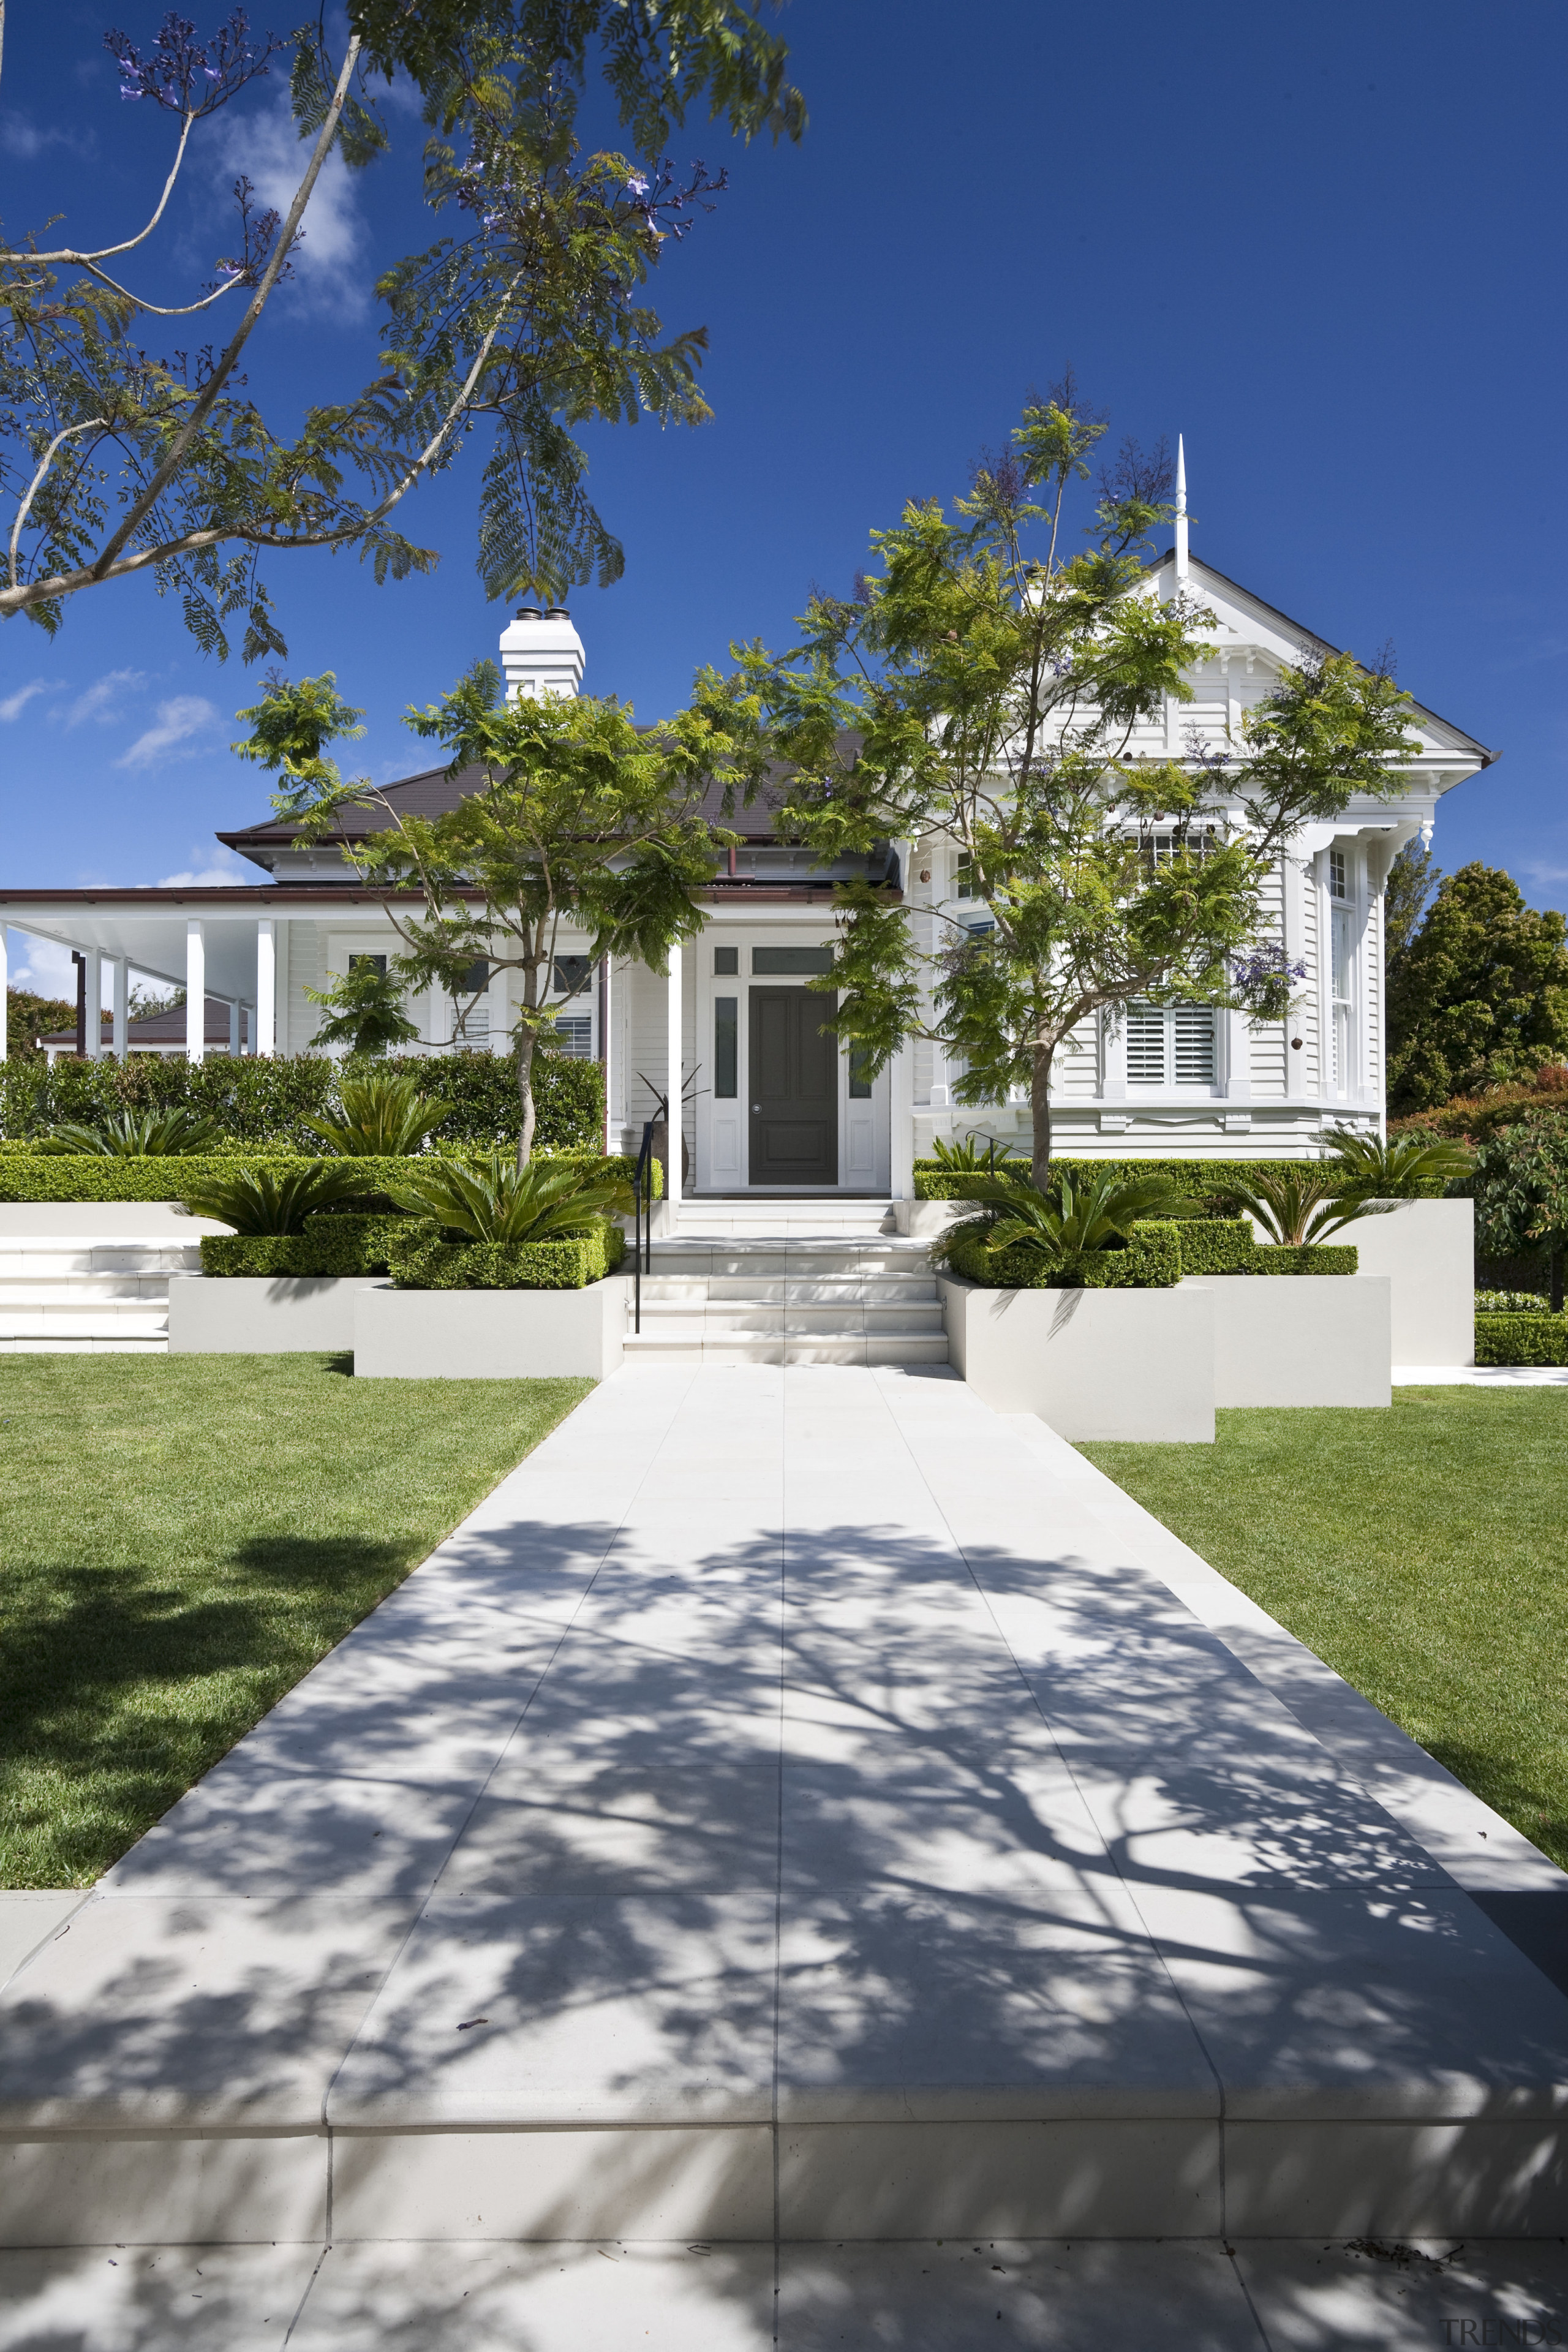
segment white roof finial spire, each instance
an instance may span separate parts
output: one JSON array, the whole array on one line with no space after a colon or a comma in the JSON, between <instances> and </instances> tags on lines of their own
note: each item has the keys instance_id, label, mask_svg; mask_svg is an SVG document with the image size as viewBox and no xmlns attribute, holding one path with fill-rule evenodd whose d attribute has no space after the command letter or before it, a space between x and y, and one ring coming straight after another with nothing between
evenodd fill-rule
<instances>
[{"instance_id":1,"label":"white roof finial spire","mask_svg":"<svg viewBox=\"0 0 1568 2352\"><path fill-rule=\"evenodd\" d=\"M1189 555L1185 473L1183 438L1179 434L1175 479L1174 562L1175 582L1179 589L1188 578Z\"/></svg>"}]
</instances>

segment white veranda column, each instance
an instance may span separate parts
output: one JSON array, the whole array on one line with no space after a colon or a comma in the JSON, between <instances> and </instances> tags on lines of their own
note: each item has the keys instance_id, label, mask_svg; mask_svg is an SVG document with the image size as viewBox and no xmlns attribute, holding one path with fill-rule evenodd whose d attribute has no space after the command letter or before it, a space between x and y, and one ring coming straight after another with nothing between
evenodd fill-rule
<instances>
[{"instance_id":1,"label":"white veranda column","mask_svg":"<svg viewBox=\"0 0 1568 2352\"><path fill-rule=\"evenodd\" d=\"M186 961L185 1050L187 1061L192 1064L202 1064L205 1055L205 963L204 925L200 919L187 919L186 940Z\"/></svg>"},{"instance_id":2,"label":"white veranda column","mask_svg":"<svg viewBox=\"0 0 1568 2352\"><path fill-rule=\"evenodd\" d=\"M242 1032L242 1016L240 1003L238 998L230 1000L228 1007L229 1023L228 1048L230 1059L237 1059L241 1052Z\"/></svg>"},{"instance_id":3,"label":"white veranda column","mask_svg":"<svg viewBox=\"0 0 1568 2352\"><path fill-rule=\"evenodd\" d=\"M891 1130L890 1192L893 1199L912 1199L914 1188L913 1045L907 1037L894 1056L890 1067L889 1110Z\"/></svg>"},{"instance_id":4,"label":"white veranda column","mask_svg":"<svg viewBox=\"0 0 1568 2352\"><path fill-rule=\"evenodd\" d=\"M613 1107L612 1086L613 1066L613 960L607 953L601 961L599 982L599 1028L600 1059L603 1075L605 1106L604 1118L604 1148L607 1155L613 1150Z\"/></svg>"},{"instance_id":5,"label":"white veranda column","mask_svg":"<svg viewBox=\"0 0 1568 2352\"><path fill-rule=\"evenodd\" d=\"M672 1204L679 1204L681 1196L682 1077L682 950L678 943L669 951L667 1004L668 1024L666 1085L668 1100L667 1158L667 1197Z\"/></svg>"},{"instance_id":6,"label":"white veranda column","mask_svg":"<svg viewBox=\"0 0 1568 2352\"><path fill-rule=\"evenodd\" d=\"M258 920L257 958L257 993L252 1042L253 1054L269 1057L275 1055L277 1033L277 961L275 920L263 918Z\"/></svg>"},{"instance_id":7,"label":"white veranda column","mask_svg":"<svg viewBox=\"0 0 1568 2352\"><path fill-rule=\"evenodd\" d=\"M94 948L86 951L85 993L86 1001L86 1055L89 1059L95 1060L102 1056L101 996L102 992L102 959L100 950Z\"/></svg>"},{"instance_id":8,"label":"white veranda column","mask_svg":"<svg viewBox=\"0 0 1568 2352\"><path fill-rule=\"evenodd\" d=\"M111 1051L117 1061L127 1062L129 1050L128 1030L129 961L121 955L112 960L111 973L111 1008L112 1012Z\"/></svg>"}]
</instances>

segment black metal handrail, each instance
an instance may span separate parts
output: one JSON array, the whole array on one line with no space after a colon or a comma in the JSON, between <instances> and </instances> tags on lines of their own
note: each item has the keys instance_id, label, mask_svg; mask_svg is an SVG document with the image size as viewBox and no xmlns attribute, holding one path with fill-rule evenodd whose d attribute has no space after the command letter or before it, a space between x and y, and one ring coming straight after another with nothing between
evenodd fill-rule
<instances>
[{"instance_id":1,"label":"black metal handrail","mask_svg":"<svg viewBox=\"0 0 1568 2352\"><path fill-rule=\"evenodd\" d=\"M640 1335L641 1284L644 1269L644 1213L647 1209L647 1269L651 1275L651 1223L652 1195L648 1179L652 1157L652 1139L658 1114L662 1114L668 1131L668 1097L658 1097L656 1117L644 1122L641 1143L634 1171L634 1331Z\"/></svg>"}]
</instances>

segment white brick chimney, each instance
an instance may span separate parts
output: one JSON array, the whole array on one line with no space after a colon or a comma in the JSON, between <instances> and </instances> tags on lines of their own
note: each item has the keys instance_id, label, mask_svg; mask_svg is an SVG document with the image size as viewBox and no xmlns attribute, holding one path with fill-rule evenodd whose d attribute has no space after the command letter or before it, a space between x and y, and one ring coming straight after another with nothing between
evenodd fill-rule
<instances>
[{"instance_id":1,"label":"white brick chimney","mask_svg":"<svg viewBox=\"0 0 1568 2352\"><path fill-rule=\"evenodd\" d=\"M575 697L580 688L584 665L584 649L565 607L537 608L524 605L500 636L500 646L507 699L541 698L546 696Z\"/></svg>"}]
</instances>

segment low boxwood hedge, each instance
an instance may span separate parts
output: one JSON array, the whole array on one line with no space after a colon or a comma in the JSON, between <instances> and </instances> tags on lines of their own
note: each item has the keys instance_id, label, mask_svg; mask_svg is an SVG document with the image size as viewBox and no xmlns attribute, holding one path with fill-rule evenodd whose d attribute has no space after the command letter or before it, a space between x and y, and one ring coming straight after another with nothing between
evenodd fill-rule
<instances>
[{"instance_id":1,"label":"low boxwood hedge","mask_svg":"<svg viewBox=\"0 0 1568 2352\"><path fill-rule=\"evenodd\" d=\"M316 1156L249 1147L213 1154L124 1157L92 1155L57 1156L22 1150L0 1151L0 1202L178 1202L196 1184L223 1179L247 1164L291 1165ZM626 1156L574 1150L539 1156L552 1164L566 1162L617 1178L629 1185L635 1162ZM351 1162L372 1192L405 1175L413 1165L426 1164L431 1154L416 1159L366 1157ZM656 1196L661 1188L658 1163L654 1163L653 1186ZM439 1156L469 1160L475 1155L453 1152ZM322 1164L340 1166L344 1162L332 1158Z\"/></svg>"},{"instance_id":2,"label":"low boxwood hedge","mask_svg":"<svg viewBox=\"0 0 1568 2352\"><path fill-rule=\"evenodd\" d=\"M1212 1213L1225 1215L1234 1211L1236 1187L1254 1187L1259 1178L1300 1169L1300 1160L1198 1160L1148 1158L1089 1160L1064 1156L1052 1160L1053 1169L1070 1175L1075 1183L1106 1173L1127 1182L1153 1176L1163 1177L1183 1192L1206 1196L1213 1201ZM965 1187L971 1180L947 1171L936 1160L917 1160L914 1164L915 1196L924 1200L962 1200L971 1197ZM1441 1180L1425 1180L1414 1188L1411 1197L1441 1197L1446 1188ZM1006 1164L1026 1171L1027 1160L1016 1160Z\"/></svg>"},{"instance_id":3,"label":"low boxwood hedge","mask_svg":"<svg viewBox=\"0 0 1568 2352\"><path fill-rule=\"evenodd\" d=\"M1355 1245L1312 1244L1302 1247L1277 1244L1257 1244L1243 1272L1264 1276L1353 1276L1358 1272L1359 1254Z\"/></svg>"},{"instance_id":4,"label":"low boxwood hedge","mask_svg":"<svg viewBox=\"0 0 1568 2352\"><path fill-rule=\"evenodd\" d=\"M1249 1219L1211 1217L1181 1221L1174 1226L1179 1237L1184 1276L1217 1276L1249 1272L1258 1248Z\"/></svg>"},{"instance_id":5,"label":"low boxwood hedge","mask_svg":"<svg viewBox=\"0 0 1568 2352\"><path fill-rule=\"evenodd\" d=\"M1534 1314L1513 1312L1477 1314L1475 1320L1475 1360L1478 1366L1568 1366L1568 1318L1549 1311Z\"/></svg>"},{"instance_id":6,"label":"low boxwood hedge","mask_svg":"<svg viewBox=\"0 0 1568 2352\"><path fill-rule=\"evenodd\" d=\"M1127 1247L1082 1265L1077 1281L1063 1285L1059 1269L1048 1265L1036 1251L1016 1245L999 1248L988 1241L984 1225L959 1228L950 1238L945 1258L953 1272L984 1287L1008 1289L1066 1287L1172 1287L1181 1279L1183 1269L1180 1228L1175 1223L1152 1221L1137 1225L1134 1239Z\"/></svg>"},{"instance_id":7,"label":"low boxwood hedge","mask_svg":"<svg viewBox=\"0 0 1568 2352\"><path fill-rule=\"evenodd\" d=\"M596 1220L593 1231L583 1236L513 1244L446 1241L435 1221L408 1219L388 1239L388 1261L395 1288L405 1289L574 1289L604 1278L619 1265L626 1245L620 1228L607 1220Z\"/></svg>"},{"instance_id":8,"label":"low boxwood hedge","mask_svg":"<svg viewBox=\"0 0 1568 2352\"><path fill-rule=\"evenodd\" d=\"M200 1246L203 1273L215 1277L341 1276L387 1273L389 1238L410 1221L395 1213L389 1214L319 1213L308 1217L300 1234L279 1236L205 1235Z\"/></svg>"}]
</instances>

